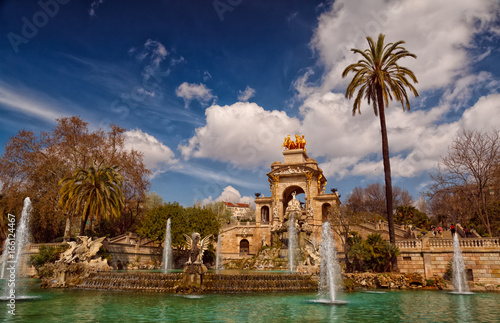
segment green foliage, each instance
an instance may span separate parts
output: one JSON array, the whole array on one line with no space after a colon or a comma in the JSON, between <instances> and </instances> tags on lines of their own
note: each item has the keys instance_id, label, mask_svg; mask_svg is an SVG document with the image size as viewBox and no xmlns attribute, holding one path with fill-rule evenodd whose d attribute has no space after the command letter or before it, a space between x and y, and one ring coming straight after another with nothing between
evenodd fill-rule
<instances>
[{"instance_id":1,"label":"green foliage","mask_svg":"<svg viewBox=\"0 0 500 323\"><path fill-rule=\"evenodd\" d=\"M185 208L176 203L169 203L153 208L147 212L142 224L138 230L138 234L157 242L165 241L165 231L167 220L171 218L171 224L172 246L183 247L186 242L183 234L191 234L196 231L203 237L210 234L217 236L221 226L217 213L211 207L191 207Z\"/></svg>"},{"instance_id":2,"label":"green foliage","mask_svg":"<svg viewBox=\"0 0 500 323\"><path fill-rule=\"evenodd\" d=\"M415 226L420 228L424 228L428 226L430 222L429 217L424 213L420 211L413 206L398 206L396 209L395 223L400 224L411 224Z\"/></svg>"},{"instance_id":3,"label":"green foliage","mask_svg":"<svg viewBox=\"0 0 500 323\"><path fill-rule=\"evenodd\" d=\"M354 270L361 271L366 271L368 270L376 272L382 272L386 271L390 268L393 258L399 254L399 249L395 246L382 239L381 234L370 234L365 241L360 236L355 234L354 236L350 237L348 243L351 244L348 252L348 256Z\"/></svg>"},{"instance_id":4,"label":"green foliage","mask_svg":"<svg viewBox=\"0 0 500 323\"><path fill-rule=\"evenodd\" d=\"M63 245L55 247L51 246L41 245L37 254L31 255L29 261L28 259L28 264L34 267L38 272L41 267L48 263L53 263L59 259L59 255L66 250L68 246Z\"/></svg>"},{"instance_id":5,"label":"green foliage","mask_svg":"<svg viewBox=\"0 0 500 323\"><path fill-rule=\"evenodd\" d=\"M98 221L102 217L106 219L120 216L124 201L123 190L122 192L124 178L118 171L118 166L111 167L104 165L97 165L94 163L88 168L84 168L80 167L75 170L72 176L67 177L60 181L61 188L60 193L59 206L68 212L74 212L82 216L80 235L84 235L87 219L94 217Z\"/></svg>"}]
</instances>

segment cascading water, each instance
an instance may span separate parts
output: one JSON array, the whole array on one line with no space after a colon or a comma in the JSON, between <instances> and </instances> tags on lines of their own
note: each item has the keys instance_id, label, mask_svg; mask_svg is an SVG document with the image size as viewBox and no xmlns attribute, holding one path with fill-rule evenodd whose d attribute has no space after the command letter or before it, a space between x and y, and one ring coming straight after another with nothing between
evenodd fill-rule
<instances>
[{"instance_id":1,"label":"cascading water","mask_svg":"<svg viewBox=\"0 0 500 323\"><path fill-rule=\"evenodd\" d=\"M469 287L467 283L466 276L466 271L463 256L460 247L460 243L456 232L453 237L453 249L454 251L452 265L453 277L452 282L453 280L454 292L452 293L461 294L469 294Z\"/></svg>"},{"instance_id":2,"label":"cascading water","mask_svg":"<svg viewBox=\"0 0 500 323\"><path fill-rule=\"evenodd\" d=\"M2 265L2 274L5 278L4 295L3 299L7 298L8 299L13 297L18 298L18 295L9 294L9 290L16 290L16 285L20 276L20 269L23 262L22 253L29 240L29 223L31 215L31 210L32 210L30 198L25 198L21 217L16 227L13 221L10 221L12 215L9 215L8 235L7 239L10 241L5 246L2 257L5 260Z\"/></svg>"},{"instance_id":3,"label":"cascading water","mask_svg":"<svg viewBox=\"0 0 500 323\"><path fill-rule=\"evenodd\" d=\"M292 212L289 217L288 228L288 255L289 261L290 273L294 273L294 254L297 248L297 234L294 223L294 212Z\"/></svg>"},{"instance_id":4,"label":"cascading water","mask_svg":"<svg viewBox=\"0 0 500 323\"><path fill-rule=\"evenodd\" d=\"M170 217L167 221L166 228L164 245L163 256L163 269L164 271L171 270L172 268L172 261L171 234L171 221Z\"/></svg>"},{"instance_id":5,"label":"cascading water","mask_svg":"<svg viewBox=\"0 0 500 323\"><path fill-rule=\"evenodd\" d=\"M340 267L336 259L336 250L335 243L329 222L325 222L322 227L321 240L321 247L320 251L321 259L319 293L325 299L319 300L322 302L334 304L345 304L345 301L336 300L336 294L337 286L341 284Z\"/></svg>"},{"instance_id":6,"label":"cascading water","mask_svg":"<svg viewBox=\"0 0 500 323\"><path fill-rule=\"evenodd\" d=\"M7 259L8 253L7 249L10 244L11 239L7 238L6 239L4 242L3 251L1 259L1 268L0 279L4 279L4 275ZM9 218L13 217L11 216L13 215L9 214ZM14 241L16 240L11 240Z\"/></svg>"},{"instance_id":7,"label":"cascading water","mask_svg":"<svg viewBox=\"0 0 500 323\"><path fill-rule=\"evenodd\" d=\"M221 260L222 242L221 236L219 233L217 240L216 260L216 270L218 270L223 269L223 265Z\"/></svg>"}]
</instances>

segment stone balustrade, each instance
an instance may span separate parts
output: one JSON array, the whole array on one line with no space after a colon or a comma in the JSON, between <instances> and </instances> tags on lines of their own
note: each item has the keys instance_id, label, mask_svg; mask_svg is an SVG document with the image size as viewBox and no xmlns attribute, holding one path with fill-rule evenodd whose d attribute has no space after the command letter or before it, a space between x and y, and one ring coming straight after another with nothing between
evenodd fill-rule
<instances>
[{"instance_id":1,"label":"stone balustrade","mask_svg":"<svg viewBox=\"0 0 500 323\"><path fill-rule=\"evenodd\" d=\"M396 241L396 245L400 250L403 249L416 249L421 250L422 248L422 241L417 239L413 239L411 240L404 240Z\"/></svg>"},{"instance_id":2,"label":"stone balustrade","mask_svg":"<svg viewBox=\"0 0 500 323\"><path fill-rule=\"evenodd\" d=\"M406 240L402 240L396 241L396 245L400 250L403 249L405 250L410 249L418 250L427 249L436 249L453 250L453 239L431 238L424 238L423 240L417 239ZM500 250L500 238L466 238L464 239L460 239L459 241L461 249L495 249Z\"/></svg>"},{"instance_id":3,"label":"stone balustrade","mask_svg":"<svg viewBox=\"0 0 500 323\"><path fill-rule=\"evenodd\" d=\"M428 278L436 275L443 276L449 269L454 254L453 245L453 239L439 238L422 238L424 239L400 240L395 243L401 252L398 258L398 266L401 273L407 273L418 272ZM500 284L500 238L463 238L459 239L460 246L463 256L465 265L469 275L474 282L479 283L483 283Z\"/></svg>"}]
</instances>

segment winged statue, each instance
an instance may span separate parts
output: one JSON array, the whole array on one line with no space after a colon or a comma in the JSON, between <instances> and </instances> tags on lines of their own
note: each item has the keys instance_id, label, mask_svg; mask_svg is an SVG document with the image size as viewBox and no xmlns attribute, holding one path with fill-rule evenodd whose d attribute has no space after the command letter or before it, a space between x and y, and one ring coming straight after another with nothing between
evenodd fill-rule
<instances>
[{"instance_id":1,"label":"winged statue","mask_svg":"<svg viewBox=\"0 0 500 323\"><path fill-rule=\"evenodd\" d=\"M202 240L199 233L194 232L191 237L185 233L184 235L186 239L188 247L190 251L188 260L185 264L201 264L203 263L202 259L204 251L208 248L209 244L209 240L212 236L212 234L205 236Z\"/></svg>"},{"instance_id":2,"label":"winged statue","mask_svg":"<svg viewBox=\"0 0 500 323\"><path fill-rule=\"evenodd\" d=\"M310 239L305 239L306 245L305 243L305 248L306 258L305 265L314 266L318 266L321 262L320 252L320 248L319 244L315 241L308 240Z\"/></svg>"}]
</instances>

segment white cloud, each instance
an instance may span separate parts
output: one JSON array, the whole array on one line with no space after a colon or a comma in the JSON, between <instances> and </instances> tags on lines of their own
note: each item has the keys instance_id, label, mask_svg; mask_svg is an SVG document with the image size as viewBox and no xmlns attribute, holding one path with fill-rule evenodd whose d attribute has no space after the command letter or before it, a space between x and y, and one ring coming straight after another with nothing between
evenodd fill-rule
<instances>
[{"instance_id":1,"label":"white cloud","mask_svg":"<svg viewBox=\"0 0 500 323\"><path fill-rule=\"evenodd\" d=\"M250 168L258 166L267 165L271 162L281 159L280 148L286 135L297 133L300 123L298 119L289 117L284 111L268 111L254 103L240 102L231 105L222 106L214 105L206 109L206 125L196 129L196 134L185 143L180 144L178 148L185 159L193 158L209 158L225 162L229 162L243 168Z\"/></svg>"},{"instance_id":2,"label":"white cloud","mask_svg":"<svg viewBox=\"0 0 500 323\"><path fill-rule=\"evenodd\" d=\"M132 48L128 50L129 54L136 54L136 59L140 61L145 63L142 74L144 81L148 80L152 77L159 73L160 64L166 59L169 54L165 47L161 42L149 39L143 45L143 50L137 53L137 49L136 48ZM166 70L166 71L159 74L163 75L161 76L170 74L170 70ZM181 61L185 60L181 56Z\"/></svg>"},{"instance_id":3,"label":"white cloud","mask_svg":"<svg viewBox=\"0 0 500 323\"><path fill-rule=\"evenodd\" d=\"M141 94L143 94L151 97L155 97L155 91L150 91L144 89L144 88L140 88L136 91L139 92Z\"/></svg>"},{"instance_id":4,"label":"white cloud","mask_svg":"<svg viewBox=\"0 0 500 323\"><path fill-rule=\"evenodd\" d=\"M206 82L212 78L211 74L206 70L203 73L203 81Z\"/></svg>"},{"instance_id":5,"label":"white cloud","mask_svg":"<svg viewBox=\"0 0 500 323\"><path fill-rule=\"evenodd\" d=\"M178 162L172 150L154 137L138 129L125 132L126 141L125 144L126 149L133 149L143 153L145 166L153 172L153 176L166 171Z\"/></svg>"},{"instance_id":6,"label":"white cloud","mask_svg":"<svg viewBox=\"0 0 500 323\"><path fill-rule=\"evenodd\" d=\"M494 129L500 129L500 94L495 93L480 98L475 104L475 105L465 111L459 123L461 129L481 129L487 131Z\"/></svg>"},{"instance_id":7,"label":"white cloud","mask_svg":"<svg viewBox=\"0 0 500 323\"><path fill-rule=\"evenodd\" d=\"M363 115L351 116L352 102L345 99L343 94L330 92L344 91L349 80L340 78L343 68L361 58L351 53L350 48L367 48L366 36L377 38L379 33L387 34L385 42L406 41L405 47L417 55L417 59L406 59L400 63L414 71L419 81L416 86L423 97L423 101L413 100L412 107L422 105L429 89L433 95L438 88L444 90L440 101L436 106L423 110L403 111L398 103L392 103L386 112L391 158L392 175L396 177L414 177L435 167L441 155L446 153L448 145L461 128L493 127L498 125L497 94L491 94L475 103L470 100L479 93L495 93L500 85L489 72L471 73L470 63L484 58L492 51L488 49L474 59L471 53L475 43L474 38L478 33L490 32L499 36L499 30L494 27L500 7L500 2L491 0L479 2L445 0L437 2L429 0L414 1L396 0L376 0L372 1L350 0L336 0L329 11L320 16L311 44L325 70L320 80L312 83L313 68L308 69L296 79L293 85L297 91L297 98L303 100L300 112L302 119L300 132L306 134L308 152L314 157L323 156L326 160L320 165L328 176L342 177L355 175L378 178L383 173L379 119L373 115L372 108L365 103L361 108ZM445 120L451 116L455 116L449 121Z\"/></svg>"},{"instance_id":8,"label":"white cloud","mask_svg":"<svg viewBox=\"0 0 500 323\"><path fill-rule=\"evenodd\" d=\"M192 100L197 100L201 103L206 103L215 97L211 92L211 90L207 88L204 84L195 84L184 82L176 89L176 95L184 99L186 108Z\"/></svg>"},{"instance_id":9,"label":"white cloud","mask_svg":"<svg viewBox=\"0 0 500 323\"><path fill-rule=\"evenodd\" d=\"M68 109L71 103L67 102L59 102L52 98L48 97L44 94L30 89L19 86L14 87L1 82L0 83L0 103L6 108L16 113L20 113L52 123L56 123L56 118L67 116L67 112L61 112ZM61 106L66 105L64 110Z\"/></svg>"},{"instance_id":10,"label":"white cloud","mask_svg":"<svg viewBox=\"0 0 500 323\"><path fill-rule=\"evenodd\" d=\"M386 33L386 42L406 41L405 47L417 56L417 60L409 58L401 61L401 65L409 67L415 74L420 82L416 88L420 91L446 87L460 75L468 72L468 63L470 59L467 49L473 47L473 38L476 33L487 31L498 33L494 28L496 16L500 9L500 2L494 0L476 1L458 0L443 0L439 1L429 0L410 1L396 0L389 1L385 0L362 1L358 0L338 0L334 2L332 10L321 15L311 45L318 53L321 61L327 69L321 87L323 91L345 87L348 81L341 78L341 73L347 65L356 61L359 57L351 52L351 48L367 48L366 35L376 39L379 33Z\"/></svg>"},{"instance_id":11,"label":"white cloud","mask_svg":"<svg viewBox=\"0 0 500 323\"><path fill-rule=\"evenodd\" d=\"M219 197L215 199L215 201L220 202L245 203L250 204L254 207L254 198L250 196L241 196L240 192L238 190L231 186L226 186L223 191Z\"/></svg>"},{"instance_id":12,"label":"white cloud","mask_svg":"<svg viewBox=\"0 0 500 323\"><path fill-rule=\"evenodd\" d=\"M244 91L239 90L238 93L238 100L241 101L247 101L252 97L254 96L256 91L252 88L248 86L247 86Z\"/></svg>"},{"instance_id":13,"label":"white cloud","mask_svg":"<svg viewBox=\"0 0 500 323\"><path fill-rule=\"evenodd\" d=\"M244 203L248 204L252 207L255 207L255 199L250 196L241 196L240 192L232 186L226 186L223 190L220 196L213 200L212 195L200 201L200 205L205 205L214 202L223 202L240 203Z\"/></svg>"},{"instance_id":14,"label":"white cloud","mask_svg":"<svg viewBox=\"0 0 500 323\"><path fill-rule=\"evenodd\" d=\"M93 17L97 14L95 12L99 6L105 1L103 0L96 0L91 3L91 6L89 10L89 15Z\"/></svg>"}]
</instances>

